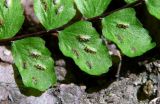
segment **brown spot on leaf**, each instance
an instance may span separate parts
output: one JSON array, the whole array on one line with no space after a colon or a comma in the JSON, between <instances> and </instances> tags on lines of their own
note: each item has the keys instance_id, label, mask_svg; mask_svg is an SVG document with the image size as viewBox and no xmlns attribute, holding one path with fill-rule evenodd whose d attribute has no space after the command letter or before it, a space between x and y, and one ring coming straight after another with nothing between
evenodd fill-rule
<instances>
[{"instance_id":1,"label":"brown spot on leaf","mask_svg":"<svg viewBox=\"0 0 160 104\"><path fill-rule=\"evenodd\" d=\"M124 24L117 24L116 26L119 28L125 29L129 27L128 25Z\"/></svg>"},{"instance_id":2,"label":"brown spot on leaf","mask_svg":"<svg viewBox=\"0 0 160 104\"><path fill-rule=\"evenodd\" d=\"M30 55L32 58L38 58L42 55L41 54L35 51L36 52L32 51L31 50Z\"/></svg>"},{"instance_id":3,"label":"brown spot on leaf","mask_svg":"<svg viewBox=\"0 0 160 104\"><path fill-rule=\"evenodd\" d=\"M72 49L73 53L77 56L78 59L80 55L79 54L77 50L76 49Z\"/></svg>"},{"instance_id":4,"label":"brown spot on leaf","mask_svg":"<svg viewBox=\"0 0 160 104\"><path fill-rule=\"evenodd\" d=\"M95 48L87 46L85 46L84 50L88 53L90 53L95 54L97 51Z\"/></svg>"},{"instance_id":5,"label":"brown spot on leaf","mask_svg":"<svg viewBox=\"0 0 160 104\"><path fill-rule=\"evenodd\" d=\"M86 35L80 35L77 37L80 42L87 42L92 38L90 36Z\"/></svg>"},{"instance_id":6,"label":"brown spot on leaf","mask_svg":"<svg viewBox=\"0 0 160 104\"><path fill-rule=\"evenodd\" d=\"M47 69L43 66L39 64L33 66L39 70L45 71L43 70Z\"/></svg>"}]
</instances>

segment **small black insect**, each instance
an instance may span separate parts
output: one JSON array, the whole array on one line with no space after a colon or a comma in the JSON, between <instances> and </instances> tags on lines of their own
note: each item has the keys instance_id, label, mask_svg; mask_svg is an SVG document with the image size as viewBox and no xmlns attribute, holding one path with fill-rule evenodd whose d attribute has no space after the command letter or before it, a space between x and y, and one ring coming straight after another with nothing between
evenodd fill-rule
<instances>
[{"instance_id":1,"label":"small black insect","mask_svg":"<svg viewBox=\"0 0 160 104\"><path fill-rule=\"evenodd\" d=\"M92 66L91 62L87 61L86 62L86 63L90 70L91 68L92 70Z\"/></svg>"},{"instance_id":2,"label":"small black insect","mask_svg":"<svg viewBox=\"0 0 160 104\"><path fill-rule=\"evenodd\" d=\"M42 70L42 71L46 69L44 66L38 64L33 66L40 70Z\"/></svg>"},{"instance_id":3,"label":"small black insect","mask_svg":"<svg viewBox=\"0 0 160 104\"><path fill-rule=\"evenodd\" d=\"M90 36L86 35L79 35L78 38L79 41L82 42L86 42L90 40L92 38Z\"/></svg>"},{"instance_id":4,"label":"small black insect","mask_svg":"<svg viewBox=\"0 0 160 104\"><path fill-rule=\"evenodd\" d=\"M92 53L94 54L98 51L96 49L88 46L85 46L84 50L88 53Z\"/></svg>"},{"instance_id":5,"label":"small black insect","mask_svg":"<svg viewBox=\"0 0 160 104\"><path fill-rule=\"evenodd\" d=\"M120 28L125 29L129 27L128 25L124 24L117 24L117 27Z\"/></svg>"}]
</instances>

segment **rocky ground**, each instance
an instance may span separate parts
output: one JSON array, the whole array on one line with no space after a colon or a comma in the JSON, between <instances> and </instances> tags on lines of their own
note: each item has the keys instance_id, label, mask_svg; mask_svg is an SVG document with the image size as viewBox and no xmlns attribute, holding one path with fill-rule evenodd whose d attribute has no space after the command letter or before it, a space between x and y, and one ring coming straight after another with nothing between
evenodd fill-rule
<instances>
[{"instance_id":1,"label":"rocky ground","mask_svg":"<svg viewBox=\"0 0 160 104\"><path fill-rule=\"evenodd\" d=\"M22 83L17 70L14 66L12 55L9 49L1 45L0 50L0 60L1 58L0 67L0 104L149 104L147 103L154 104L159 104L155 102L159 100L159 94L158 90L159 88L158 84L159 78L157 72L160 68L160 61L156 60L152 62L142 62L138 64L141 69L137 69L140 71L130 72L126 72L125 70L123 74L121 71L121 76L119 80L115 80L114 76L107 78L108 74L97 77L90 78L91 76L84 75L80 71L80 74L74 75L75 74L73 70L68 70L66 65L67 60L63 59L57 59L55 63L55 68L57 75L58 79L58 83L54 86L44 92L39 92L35 90L31 89L25 88ZM153 103L149 102L154 99L154 103Z\"/></svg>"}]
</instances>

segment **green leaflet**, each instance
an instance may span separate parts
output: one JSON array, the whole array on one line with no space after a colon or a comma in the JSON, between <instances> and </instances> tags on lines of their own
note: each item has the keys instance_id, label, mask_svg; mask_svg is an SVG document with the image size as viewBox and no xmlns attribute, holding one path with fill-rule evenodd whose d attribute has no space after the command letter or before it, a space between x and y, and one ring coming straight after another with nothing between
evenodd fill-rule
<instances>
[{"instance_id":1,"label":"green leaflet","mask_svg":"<svg viewBox=\"0 0 160 104\"><path fill-rule=\"evenodd\" d=\"M127 3L132 3L138 0L123 0Z\"/></svg>"},{"instance_id":2,"label":"green leaflet","mask_svg":"<svg viewBox=\"0 0 160 104\"><path fill-rule=\"evenodd\" d=\"M76 12L75 8L74 10L74 5L73 0L34 0L34 7L35 13L38 18L44 27L48 30L56 28L61 26L67 23L75 16Z\"/></svg>"},{"instance_id":3,"label":"green leaflet","mask_svg":"<svg viewBox=\"0 0 160 104\"><path fill-rule=\"evenodd\" d=\"M24 21L23 10L21 4L21 0L0 0L0 39L9 38L13 37L20 29Z\"/></svg>"},{"instance_id":4,"label":"green leaflet","mask_svg":"<svg viewBox=\"0 0 160 104\"><path fill-rule=\"evenodd\" d=\"M141 55L147 51L153 48L157 44L153 43L152 44L152 40L148 33L148 31L142 27L142 25L138 19L136 18L134 9L130 8L128 8L116 12L106 17L102 20L103 28L103 35L108 39L116 43L117 45L121 50L124 54L130 57L140 56Z\"/></svg>"},{"instance_id":5,"label":"green leaflet","mask_svg":"<svg viewBox=\"0 0 160 104\"><path fill-rule=\"evenodd\" d=\"M150 14L154 16L158 19L160 19L160 0L145 0L146 5Z\"/></svg>"},{"instance_id":6,"label":"green leaflet","mask_svg":"<svg viewBox=\"0 0 160 104\"><path fill-rule=\"evenodd\" d=\"M102 41L99 37L99 35L94 28L93 28L91 22L81 21L72 25L64 30L60 32L59 37L59 46L64 55L72 58L75 62L80 68L82 70L89 74L94 75L99 75L104 73L108 71L110 66L112 65L111 59L105 45L101 43L103 42Z\"/></svg>"},{"instance_id":7,"label":"green leaflet","mask_svg":"<svg viewBox=\"0 0 160 104\"><path fill-rule=\"evenodd\" d=\"M112 0L75 0L75 2L77 6L80 11L84 16L84 17L89 18L95 17L101 15L106 9L111 1Z\"/></svg>"},{"instance_id":8,"label":"green leaflet","mask_svg":"<svg viewBox=\"0 0 160 104\"><path fill-rule=\"evenodd\" d=\"M12 44L12 51L14 59L15 64L17 67L19 71L22 78L23 82L25 86L35 88L41 91L43 91L47 89L56 82L56 76L54 72L54 62L51 57L51 53L49 51L45 46L45 43L41 38L31 37L32 38L28 38L20 40L14 41Z\"/></svg>"}]
</instances>

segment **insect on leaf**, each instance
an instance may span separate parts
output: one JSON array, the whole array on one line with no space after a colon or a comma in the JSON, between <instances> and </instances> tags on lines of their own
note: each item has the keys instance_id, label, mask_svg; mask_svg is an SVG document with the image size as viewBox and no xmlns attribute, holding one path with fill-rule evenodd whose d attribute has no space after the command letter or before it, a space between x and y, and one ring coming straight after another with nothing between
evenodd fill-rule
<instances>
[{"instance_id":1,"label":"insect on leaf","mask_svg":"<svg viewBox=\"0 0 160 104\"><path fill-rule=\"evenodd\" d=\"M74 9L74 5L73 0L34 0L34 7L35 13L38 18L44 27L48 30L52 29L57 28L64 25L70 21L75 15L76 14L76 10Z\"/></svg>"},{"instance_id":2,"label":"insect on leaf","mask_svg":"<svg viewBox=\"0 0 160 104\"><path fill-rule=\"evenodd\" d=\"M51 53L49 51L45 46L45 42L40 38L36 37L30 37L32 38L28 38L20 40L14 41L12 44L12 51L14 59L15 65L17 66L18 70L19 71L22 78L23 82L25 86L30 87L43 91L47 89L56 82L56 76L54 72L54 62L51 57Z\"/></svg>"},{"instance_id":3,"label":"insect on leaf","mask_svg":"<svg viewBox=\"0 0 160 104\"><path fill-rule=\"evenodd\" d=\"M131 8L127 8L116 12L106 17L102 20L103 30L103 35L108 39L112 41L117 44L117 46L121 49L122 53L130 57L140 56L141 55L147 51L153 48L156 44L154 43L149 35L147 30L143 28L142 24L140 22L136 17L135 14L135 10Z\"/></svg>"},{"instance_id":4,"label":"insect on leaf","mask_svg":"<svg viewBox=\"0 0 160 104\"><path fill-rule=\"evenodd\" d=\"M112 62L110 56L106 47L103 43L102 45L102 41L99 37L99 35L94 28L93 28L91 22L81 21L72 25L64 30L60 32L59 37L59 46L64 55L72 58L76 64L80 67L81 70L89 74L94 75L100 75L108 71L110 66L112 65Z\"/></svg>"}]
</instances>

